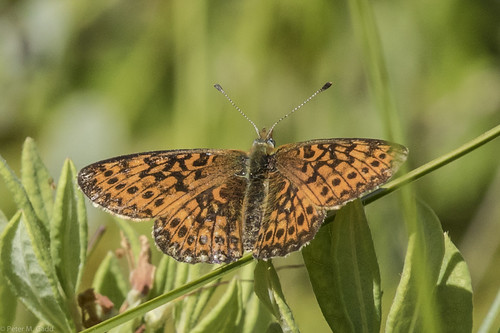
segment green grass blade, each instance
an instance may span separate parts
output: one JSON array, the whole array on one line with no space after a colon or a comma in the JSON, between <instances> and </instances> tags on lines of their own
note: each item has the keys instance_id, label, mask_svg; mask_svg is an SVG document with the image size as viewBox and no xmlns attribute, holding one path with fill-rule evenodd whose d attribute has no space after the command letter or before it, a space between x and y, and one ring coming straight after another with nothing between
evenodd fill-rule
<instances>
[{"instance_id":1,"label":"green grass blade","mask_svg":"<svg viewBox=\"0 0 500 333\"><path fill-rule=\"evenodd\" d=\"M399 119L390 87L389 76L385 62L381 43L376 22L371 4L368 0L349 0L349 4L352 22L353 27L361 46L363 59L368 72L369 85L373 92L375 98L376 104L385 126L384 132L390 141L401 142L403 137L399 123Z\"/></svg>"},{"instance_id":2,"label":"green grass blade","mask_svg":"<svg viewBox=\"0 0 500 333\"><path fill-rule=\"evenodd\" d=\"M357 200L345 206L338 212L334 223L322 228L313 241L302 252L307 269L314 292L324 316L333 332L376 332L380 330L381 312L381 293L379 269L371 235L361 202Z\"/></svg>"},{"instance_id":3,"label":"green grass blade","mask_svg":"<svg viewBox=\"0 0 500 333\"><path fill-rule=\"evenodd\" d=\"M494 325L496 319L497 321L500 315L500 290L499 290L493 303L487 315L478 331L478 333L484 333L493 332L495 328Z\"/></svg>"}]
</instances>

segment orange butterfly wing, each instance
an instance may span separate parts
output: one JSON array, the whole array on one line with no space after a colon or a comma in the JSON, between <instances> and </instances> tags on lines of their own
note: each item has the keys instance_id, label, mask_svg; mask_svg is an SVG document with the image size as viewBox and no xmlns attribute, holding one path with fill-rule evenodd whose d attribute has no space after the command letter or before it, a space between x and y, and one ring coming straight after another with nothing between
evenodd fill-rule
<instances>
[{"instance_id":1,"label":"orange butterfly wing","mask_svg":"<svg viewBox=\"0 0 500 333\"><path fill-rule=\"evenodd\" d=\"M272 163L276 170L269 178L269 194L267 200L268 211L260 229L254 248L253 253L256 258L266 259L276 256L282 256L299 249L313 238L325 218L327 210L338 209L343 205L378 187L389 179L406 159L407 149L400 145L381 140L369 139L323 139L279 146L273 156Z\"/></svg>"},{"instance_id":2,"label":"orange butterfly wing","mask_svg":"<svg viewBox=\"0 0 500 333\"><path fill-rule=\"evenodd\" d=\"M116 215L137 220L156 218L153 232L157 246L164 252L180 261L193 263L198 262L218 263L234 261L242 255L241 228L241 209L247 181L244 176L246 167L247 153L235 150L216 150L194 149L151 152L117 157L92 164L81 170L78 177L80 188L95 204Z\"/></svg>"}]
</instances>

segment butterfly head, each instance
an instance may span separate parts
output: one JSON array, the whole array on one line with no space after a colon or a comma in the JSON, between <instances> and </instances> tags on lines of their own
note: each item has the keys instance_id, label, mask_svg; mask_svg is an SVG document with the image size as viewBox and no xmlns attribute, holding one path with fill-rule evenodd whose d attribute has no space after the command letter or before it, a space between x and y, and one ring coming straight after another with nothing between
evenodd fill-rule
<instances>
[{"instance_id":1,"label":"butterfly head","mask_svg":"<svg viewBox=\"0 0 500 333\"><path fill-rule=\"evenodd\" d=\"M253 150L257 150L264 151L268 154L271 154L274 150L275 146L275 142L273 138L272 137L272 131L270 131L265 128L263 128L263 129L259 131L259 137L253 141Z\"/></svg>"}]
</instances>

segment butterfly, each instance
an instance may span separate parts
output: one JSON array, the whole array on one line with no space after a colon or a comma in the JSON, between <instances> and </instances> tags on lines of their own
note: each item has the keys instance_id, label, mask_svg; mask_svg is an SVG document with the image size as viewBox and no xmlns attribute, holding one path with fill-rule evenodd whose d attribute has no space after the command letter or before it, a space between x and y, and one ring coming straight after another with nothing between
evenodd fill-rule
<instances>
[{"instance_id":1,"label":"butterfly","mask_svg":"<svg viewBox=\"0 0 500 333\"><path fill-rule=\"evenodd\" d=\"M236 106L218 84L216 88L252 123L258 134L249 152L236 150L197 149L154 151L121 156L94 163L82 169L78 175L78 185L91 201L114 215L135 220L154 220L153 235L158 248L178 261L188 263L229 263L238 259L247 251L251 251L255 259L266 259L285 255L298 250L312 240L325 218L328 210L335 210L386 182L406 159L408 151L405 146L376 139L344 138L321 139L283 145L276 148L272 133L275 125L299 108L320 92L330 87L332 83L327 83L307 100L279 120L268 130L259 131L253 122Z\"/></svg>"}]
</instances>

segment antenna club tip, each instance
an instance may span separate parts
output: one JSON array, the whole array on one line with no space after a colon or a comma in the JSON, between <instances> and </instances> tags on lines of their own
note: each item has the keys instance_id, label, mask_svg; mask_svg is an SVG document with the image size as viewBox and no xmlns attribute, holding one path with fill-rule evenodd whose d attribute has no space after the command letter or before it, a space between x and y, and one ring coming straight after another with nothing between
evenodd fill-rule
<instances>
[{"instance_id":1,"label":"antenna club tip","mask_svg":"<svg viewBox=\"0 0 500 333\"><path fill-rule=\"evenodd\" d=\"M220 84L216 83L215 85L214 83L214 87L219 91L222 92L223 90L223 89Z\"/></svg>"},{"instance_id":2,"label":"antenna club tip","mask_svg":"<svg viewBox=\"0 0 500 333\"><path fill-rule=\"evenodd\" d=\"M331 87L332 86L332 82L329 82L325 83L321 89L322 91L327 89Z\"/></svg>"}]
</instances>

